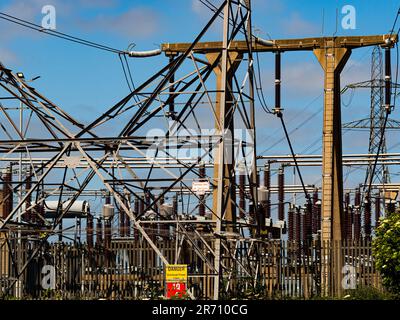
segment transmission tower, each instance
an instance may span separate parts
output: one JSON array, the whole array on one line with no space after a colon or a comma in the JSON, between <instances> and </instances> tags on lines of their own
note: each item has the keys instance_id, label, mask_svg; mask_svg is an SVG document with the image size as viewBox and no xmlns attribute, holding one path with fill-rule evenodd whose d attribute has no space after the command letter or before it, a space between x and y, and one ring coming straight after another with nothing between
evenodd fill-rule
<instances>
[{"instance_id":1,"label":"transmission tower","mask_svg":"<svg viewBox=\"0 0 400 320\"><path fill-rule=\"evenodd\" d=\"M383 86L384 82L383 77L382 54L380 47L376 46L372 51L371 72L371 91L370 124L369 151L369 154L374 154L379 152L383 153L387 153L386 136L383 131L385 115L385 110L383 107ZM386 165L382 164L376 167L376 173L374 177L372 177L372 182L386 183L390 182L389 168ZM371 175L373 175L373 164L371 161L366 171L365 183L371 180ZM381 150L378 149L381 142ZM382 142L379 140L382 138Z\"/></svg>"},{"instance_id":2,"label":"transmission tower","mask_svg":"<svg viewBox=\"0 0 400 320\"><path fill-rule=\"evenodd\" d=\"M350 129L369 129L369 154L377 154L380 143L381 145L380 154L384 154L387 152L385 132L383 132L385 117L385 108L383 107L384 97L384 89L385 83L383 73L382 52L380 46L375 46L372 51L371 64L371 78L370 80L348 85L342 90L343 94L347 89L370 88L370 117L350 122L343 125L343 128ZM384 164L377 164L372 182L379 183L390 183L389 167ZM386 129L400 129L400 122L393 119L388 119L386 126ZM373 163L371 162L367 168L364 185L366 185L370 180L373 173ZM392 88L399 85L395 84L392 84ZM380 141L382 137L382 144Z\"/></svg>"}]
</instances>

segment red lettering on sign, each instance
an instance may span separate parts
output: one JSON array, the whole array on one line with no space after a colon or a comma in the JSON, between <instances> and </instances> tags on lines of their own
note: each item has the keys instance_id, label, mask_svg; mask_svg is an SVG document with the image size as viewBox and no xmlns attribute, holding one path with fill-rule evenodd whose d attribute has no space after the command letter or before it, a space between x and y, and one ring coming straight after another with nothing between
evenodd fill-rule
<instances>
[{"instance_id":1,"label":"red lettering on sign","mask_svg":"<svg viewBox=\"0 0 400 320\"><path fill-rule=\"evenodd\" d=\"M186 294L186 285L185 283L175 282L168 282L167 285L167 298L176 297L181 297Z\"/></svg>"}]
</instances>

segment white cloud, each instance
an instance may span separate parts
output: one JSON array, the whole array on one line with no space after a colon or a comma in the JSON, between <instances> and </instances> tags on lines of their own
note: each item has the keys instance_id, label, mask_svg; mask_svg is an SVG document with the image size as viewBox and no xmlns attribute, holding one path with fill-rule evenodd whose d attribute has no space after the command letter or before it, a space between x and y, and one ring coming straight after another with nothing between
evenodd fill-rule
<instances>
[{"instance_id":1,"label":"white cloud","mask_svg":"<svg viewBox=\"0 0 400 320\"><path fill-rule=\"evenodd\" d=\"M147 37L155 34L159 29L159 18L156 12L147 8L142 7L138 7L129 10L120 15L114 16L99 15L90 20L82 20L77 22L84 30L93 32L93 31L110 33L110 32L125 36L134 37Z\"/></svg>"},{"instance_id":2,"label":"white cloud","mask_svg":"<svg viewBox=\"0 0 400 320\"><path fill-rule=\"evenodd\" d=\"M92 8L99 8L99 7L103 8L107 8L116 6L119 2L118 0L79 0L79 5L85 7Z\"/></svg>"},{"instance_id":3,"label":"white cloud","mask_svg":"<svg viewBox=\"0 0 400 320\"><path fill-rule=\"evenodd\" d=\"M218 1L212 0L207 0L212 4L207 6L204 3L206 3L206 1L202 1L204 2L203 4L200 0L192 0L192 10L197 14L201 16L207 15L207 16L211 15L212 11L209 9L213 7L218 7L222 4Z\"/></svg>"},{"instance_id":4,"label":"white cloud","mask_svg":"<svg viewBox=\"0 0 400 320\"><path fill-rule=\"evenodd\" d=\"M297 98L315 96L322 92L323 88L323 71L316 59L315 62L286 62L282 64L282 93L287 96L293 96ZM264 88L272 94L272 92L274 85L274 73L266 70L264 71L263 84Z\"/></svg>"},{"instance_id":5,"label":"white cloud","mask_svg":"<svg viewBox=\"0 0 400 320\"><path fill-rule=\"evenodd\" d=\"M289 18L283 19L281 23L281 29L287 34L292 35L296 35L296 37L303 36L309 36L314 35L318 33L320 28L313 23L305 19L297 12L294 12L290 14Z\"/></svg>"},{"instance_id":6,"label":"white cloud","mask_svg":"<svg viewBox=\"0 0 400 320\"><path fill-rule=\"evenodd\" d=\"M17 55L13 52L12 51L5 48L0 48L0 62L7 66L7 65L16 63L18 60Z\"/></svg>"},{"instance_id":7,"label":"white cloud","mask_svg":"<svg viewBox=\"0 0 400 320\"><path fill-rule=\"evenodd\" d=\"M345 85L358 82L369 80L371 76L370 73L370 68L369 61L363 62L353 59L350 58L345 67L341 75L341 82L342 86ZM370 55L367 56L370 57Z\"/></svg>"}]
</instances>

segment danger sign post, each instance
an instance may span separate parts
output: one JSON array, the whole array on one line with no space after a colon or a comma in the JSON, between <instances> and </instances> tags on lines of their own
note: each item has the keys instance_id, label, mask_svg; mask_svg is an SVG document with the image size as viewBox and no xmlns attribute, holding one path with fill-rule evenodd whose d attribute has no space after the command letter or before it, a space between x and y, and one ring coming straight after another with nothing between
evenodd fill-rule
<instances>
[{"instance_id":1,"label":"danger sign post","mask_svg":"<svg viewBox=\"0 0 400 320\"><path fill-rule=\"evenodd\" d=\"M177 296L177 297L181 297L186 294L187 286L187 265L174 265L166 265L166 297L169 298Z\"/></svg>"}]
</instances>

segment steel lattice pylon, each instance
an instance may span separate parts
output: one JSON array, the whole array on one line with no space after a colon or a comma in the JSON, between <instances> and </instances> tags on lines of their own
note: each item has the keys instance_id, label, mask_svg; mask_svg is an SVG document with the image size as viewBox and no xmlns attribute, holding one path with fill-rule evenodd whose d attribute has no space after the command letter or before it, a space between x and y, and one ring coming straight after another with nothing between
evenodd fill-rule
<instances>
[{"instance_id":1,"label":"steel lattice pylon","mask_svg":"<svg viewBox=\"0 0 400 320\"><path fill-rule=\"evenodd\" d=\"M385 120L385 110L383 107L383 80L382 53L380 47L377 46L373 48L371 64L371 99L370 122L369 153L370 154L374 154L379 152L383 153L387 153L386 140L386 135L382 132ZM372 179L372 182L386 183L390 182L389 168L383 164L377 166L375 175ZM367 169L365 180L365 182L370 181L373 169L373 165L371 162ZM378 151L381 137L383 140L381 146L381 150Z\"/></svg>"},{"instance_id":2,"label":"steel lattice pylon","mask_svg":"<svg viewBox=\"0 0 400 320\"><path fill-rule=\"evenodd\" d=\"M348 89L367 88L371 88L370 97L370 117L354 121L344 124L342 128L351 129L369 129L369 154L377 154L381 137L383 139L379 153L383 154L387 152L386 141L386 135L382 132L385 119L385 108L383 107L384 95L384 88L385 84L383 72L382 53L381 49L378 45L373 48L371 59L371 78L370 80L348 85L342 90L342 94ZM377 164L374 176L372 179L372 183L390 183L390 176L388 167L384 164ZM392 119L388 119L386 129L400 129L400 124L398 121ZM373 168L373 163L370 163L367 169L364 184L365 186L370 181Z\"/></svg>"}]
</instances>

